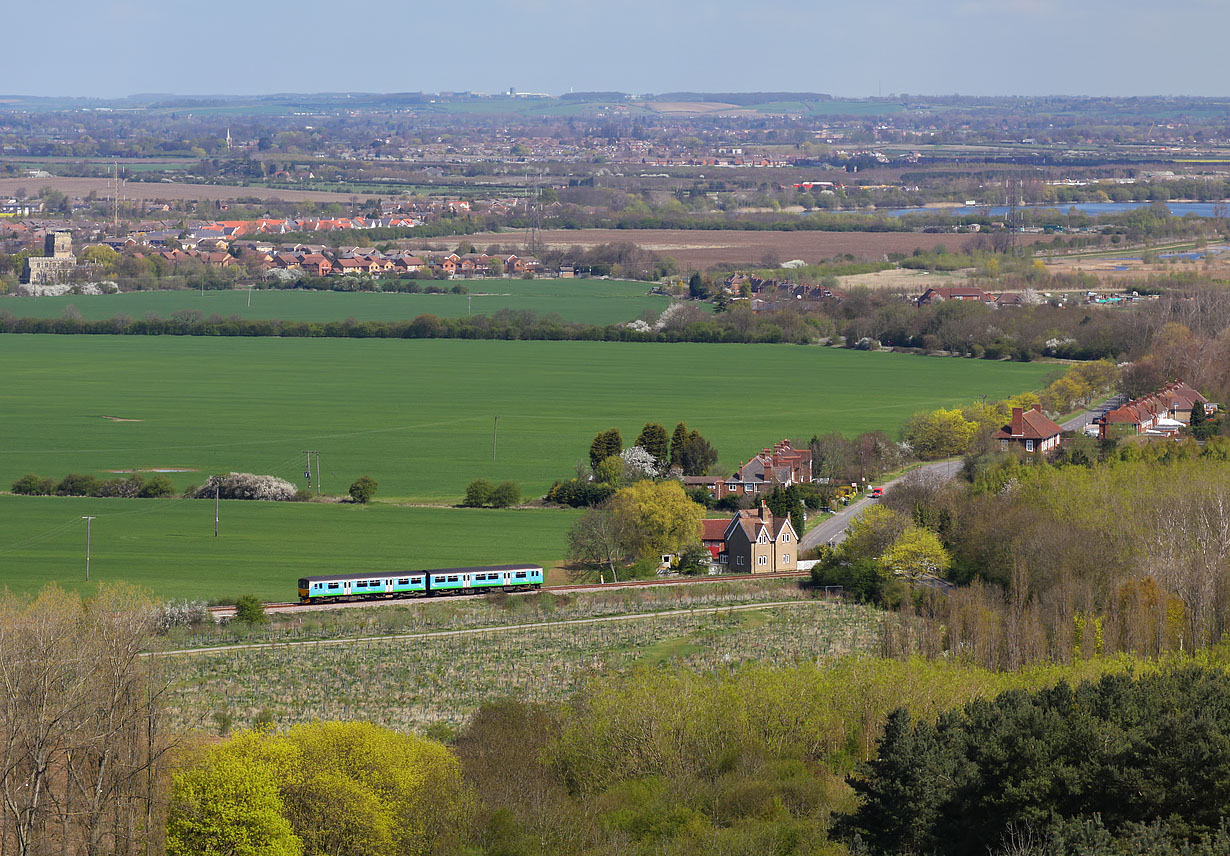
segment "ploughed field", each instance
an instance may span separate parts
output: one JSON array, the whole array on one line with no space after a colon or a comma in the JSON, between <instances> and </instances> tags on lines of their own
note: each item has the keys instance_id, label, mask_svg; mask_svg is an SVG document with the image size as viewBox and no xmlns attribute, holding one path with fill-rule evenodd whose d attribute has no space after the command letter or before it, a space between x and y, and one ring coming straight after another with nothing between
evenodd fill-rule
<instances>
[{"instance_id":1,"label":"ploughed field","mask_svg":"<svg viewBox=\"0 0 1230 856\"><path fill-rule=\"evenodd\" d=\"M187 290L133 292L112 295L45 297L17 297L0 299L0 311L27 318L62 318L70 305L85 320L111 319L123 314L138 320L152 313L170 319L175 312L196 310L204 314L262 320L275 319L290 321L391 321L412 319L424 313L448 317L494 314L504 309L536 312L542 316L553 312L567 321L597 324L621 323L635 319L644 312L661 313L670 303L669 298L648 294L649 283L612 280L476 279L457 282L422 281L418 285L449 288L460 283L470 294L425 294L280 290L245 290L203 291Z\"/></svg>"},{"instance_id":2,"label":"ploughed field","mask_svg":"<svg viewBox=\"0 0 1230 856\"><path fill-rule=\"evenodd\" d=\"M781 261L801 259L809 263L816 263L849 253L859 259L878 260L888 253L910 254L916 247L931 250L940 244L952 251L960 251L980 236L973 234L894 232L779 231L640 229L558 229L540 231L537 238L548 248L592 247L610 243L630 243L675 259L686 269L703 269L719 263L759 265L766 254L771 253ZM507 234L479 233L468 237L477 247L507 239Z\"/></svg>"},{"instance_id":3,"label":"ploughed field","mask_svg":"<svg viewBox=\"0 0 1230 856\"><path fill-rule=\"evenodd\" d=\"M596 432L617 426L629 446L647 420L672 428L680 420L701 431L720 451L720 473L784 437L805 439L816 433L896 429L916 411L1038 388L1055 366L858 352L809 346L712 344L642 344L587 342L2 335L0 361L5 367L4 404L0 411L0 488L28 472L57 479L73 471L104 477L131 470L164 470L180 489L226 470L271 474L304 484L305 450L319 450L325 493L344 494L351 481L367 473L379 482L377 498L456 504L472 479L517 480L526 496L541 496L555 479L570 478ZM8 517L0 517L0 550L17 533Z\"/></svg>"}]
</instances>

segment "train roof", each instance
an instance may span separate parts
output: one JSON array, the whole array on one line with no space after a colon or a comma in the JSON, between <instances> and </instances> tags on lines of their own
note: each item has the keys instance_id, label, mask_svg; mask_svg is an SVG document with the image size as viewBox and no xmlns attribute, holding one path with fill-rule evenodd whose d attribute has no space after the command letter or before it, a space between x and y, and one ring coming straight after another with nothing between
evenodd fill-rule
<instances>
[{"instance_id":1,"label":"train roof","mask_svg":"<svg viewBox=\"0 0 1230 856\"><path fill-rule=\"evenodd\" d=\"M311 582L361 580L420 574L460 574L511 571L535 570L542 571L541 566L526 564L463 567L458 568L377 570L361 573L304 576L298 579Z\"/></svg>"}]
</instances>

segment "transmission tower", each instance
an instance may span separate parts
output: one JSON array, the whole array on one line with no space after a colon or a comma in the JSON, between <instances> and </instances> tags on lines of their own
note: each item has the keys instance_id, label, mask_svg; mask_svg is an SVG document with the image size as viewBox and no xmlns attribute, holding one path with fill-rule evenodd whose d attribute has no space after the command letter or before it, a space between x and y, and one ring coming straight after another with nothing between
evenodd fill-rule
<instances>
[{"instance_id":1,"label":"transmission tower","mask_svg":"<svg viewBox=\"0 0 1230 856\"><path fill-rule=\"evenodd\" d=\"M1005 217L1005 226L1008 232L1008 244L1007 251L1010 256L1017 256L1019 233L1022 227L1023 213L1020 209L1021 197L1023 193L1023 181L1010 178L1005 181L1005 204L1007 209Z\"/></svg>"}]
</instances>

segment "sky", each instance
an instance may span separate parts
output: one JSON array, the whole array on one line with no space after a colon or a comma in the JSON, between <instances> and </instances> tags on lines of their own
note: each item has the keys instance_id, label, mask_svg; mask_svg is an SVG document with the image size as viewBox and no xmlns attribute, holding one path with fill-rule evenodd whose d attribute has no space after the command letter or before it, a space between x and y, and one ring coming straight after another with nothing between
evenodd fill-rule
<instances>
[{"instance_id":1,"label":"sky","mask_svg":"<svg viewBox=\"0 0 1230 856\"><path fill-rule=\"evenodd\" d=\"M59 0L48 6L25 2L6 12L6 55L0 93L26 95L111 97L154 92L190 95L289 92L525 91L558 94L570 91L616 90L635 94L680 91L807 91L850 97L897 93L989 95L1230 95L1230 87L1214 69L1230 24L1230 0L862 0L706 0L625 0L617 3L588 0L369 0L363 3L273 0L210 7L178 0Z\"/></svg>"}]
</instances>

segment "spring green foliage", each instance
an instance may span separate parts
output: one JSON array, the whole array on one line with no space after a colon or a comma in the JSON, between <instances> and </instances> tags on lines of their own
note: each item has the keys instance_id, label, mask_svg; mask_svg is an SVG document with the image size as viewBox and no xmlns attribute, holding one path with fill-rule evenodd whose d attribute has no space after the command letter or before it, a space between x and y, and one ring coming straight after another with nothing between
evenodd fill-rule
<instances>
[{"instance_id":1,"label":"spring green foliage","mask_svg":"<svg viewBox=\"0 0 1230 856\"><path fill-rule=\"evenodd\" d=\"M914 720L904 708L891 713L875 757L852 782L862 802L846 826L863 836L874 852L887 854L932 853L947 856L975 856L1004 845L1010 830L1029 828L1036 834L1048 833L1059 820L1099 818L1112 833L1127 823L1146 823L1162 817L1181 835L1216 834L1230 806L1230 678L1221 670L1188 668L1140 677L1118 674L1072 688L1068 683L1030 692L1018 690L944 714L935 722Z\"/></svg>"},{"instance_id":2,"label":"spring green foliage","mask_svg":"<svg viewBox=\"0 0 1230 856\"><path fill-rule=\"evenodd\" d=\"M617 491L610 501L611 512L625 522L633 540L633 549L637 555L644 557L677 552L698 539L699 523L703 515L703 508L690 500L679 482L671 480L661 482L641 481Z\"/></svg>"},{"instance_id":3,"label":"spring green foliage","mask_svg":"<svg viewBox=\"0 0 1230 856\"><path fill-rule=\"evenodd\" d=\"M490 503L495 486L488 479L476 479L467 486L462 505L466 507L483 507Z\"/></svg>"},{"instance_id":4,"label":"spring green foliage","mask_svg":"<svg viewBox=\"0 0 1230 856\"><path fill-rule=\"evenodd\" d=\"M922 527L910 526L891 544L881 557L881 561L886 571L913 579L928 577L942 577L951 564L951 558L934 532Z\"/></svg>"},{"instance_id":5,"label":"spring green foliage","mask_svg":"<svg viewBox=\"0 0 1230 856\"><path fill-rule=\"evenodd\" d=\"M251 625L265 623L267 619L263 603L257 595L246 594L237 598L235 606L235 620Z\"/></svg>"},{"instance_id":6,"label":"spring green foliage","mask_svg":"<svg viewBox=\"0 0 1230 856\"><path fill-rule=\"evenodd\" d=\"M365 723L320 722L293 728L283 734L247 732L211 749L174 777L168 826L168 853L172 856L207 854L272 854L276 856L351 854L369 856L426 854L464 831L472 801L456 760L443 746L428 740L405 736Z\"/></svg>"}]
</instances>

